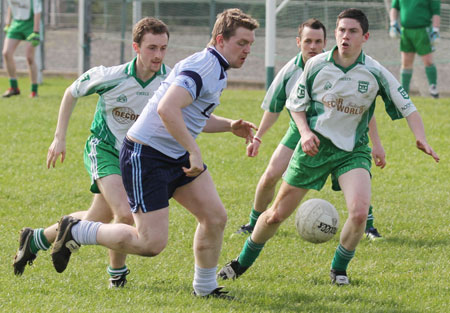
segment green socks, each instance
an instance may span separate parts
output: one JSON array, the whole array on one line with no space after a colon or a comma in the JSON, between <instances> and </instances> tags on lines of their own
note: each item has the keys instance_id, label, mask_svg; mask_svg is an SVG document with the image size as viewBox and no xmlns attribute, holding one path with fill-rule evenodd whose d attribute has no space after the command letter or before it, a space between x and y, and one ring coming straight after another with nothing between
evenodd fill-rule
<instances>
[{"instance_id":1,"label":"green socks","mask_svg":"<svg viewBox=\"0 0 450 313\"><path fill-rule=\"evenodd\" d=\"M433 64L425 68L426 75L429 83L429 85L436 85L437 83L437 70L435 65Z\"/></svg>"},{"instance_id":2,"label":"green socks","mask_svg":"<svg viewBox=\"0 0 450 313\"><path fill-rule=\"evenodd\" d=\"M36 253L40 250L44 250L44 251L49 249L51 245L48 241L44 234L44 229L42 228L38 228L40 229L35 229L33 233L33 237L31 240L30 245L30 249L33 254L38 254Z\"/></svg>"},{"instance_id":3,"label":"green socks","mask_svg":"<svg viewBox=\"0 0 450 313\"><path fill-rule=\"evenodd\" d=\"M334 257L332 261L331 268L336 270L339 271L346 271L349 263L354 256L355 254L355 250L351 251L346 250L341 244L339 244L336 250Z\"/></svg>"},{"instance_id":4,"label":"green socks","mask_svg":"<svg viewBox=\"0 0 450 313\"><path fill-rule=\"evenodd\" d=\"M402 69L401 72L401 83L406 92L409 93L411 79L412 79L413 70L411 69Z\"/></svg>"},{"instance_id":5,"label":"green socks","mask_svg":"<svg viewBox=\"0 0 450 313\"><path fill-rule=\"evenodd\" d=\"M238 258L238 260L239 264L243 267L250 267L254 262L259 255L264 246L264 242L263 244L259 244L255 243L251 240L251 236L249 236L245 243L243 248Z\"/></svg>"},{"instance_id":6,"label":"green socks","mask_svg":"<svg viewBox=\"0 0 450 313\"><path fill-rule=\"evenodd\" d=\"M31 87L31 91L37 93L38 89L38 84L32 84Z\"/></svg>"},{"instance_id":7,"label":"green socks","mask_svg":"<svg viewBox=\"0 0 450 313\"><path fill-rule=\"evenodd\" d=\"M107 273L112 277L117 276L121 276L127 273L128 271L128 269L126 265L123 266L123 267L116 269L111 268L111 266L108 266L107 269Z\"/></svg>"},{"instance_id":8,"label":"green socks","mask_svg":"<svg viewBox=\"0 0 450 313\"><path fill-rule=\"evenodd\" d=\"M369 228L372 228L374 224L373 209L372 205L370 205L367 219L366 224L366 229L365 227L366 232Z\"/></svg>"},{"instance_id":9,"label":"green socks","mask_svg":"<svg viewBox=\"0 0 450 313\"><path fill-rule=\"evenodd\" d=\"M250 214L250 220L249 224L254 227L255 226L257 221L259 217L262 213L257 211L252 208L252 210Z\"/></svg>"},{"instance_id":10,"label":"green socks","mask_svg":"<svg viewBox=\"0 0 450 313\"><path fill-rule=\"evenodd\" d=\"M17 89L18 87L18 83L17 79L13 78L10 79L10 84L11 88Z\"/></svg>"}]
</instances>

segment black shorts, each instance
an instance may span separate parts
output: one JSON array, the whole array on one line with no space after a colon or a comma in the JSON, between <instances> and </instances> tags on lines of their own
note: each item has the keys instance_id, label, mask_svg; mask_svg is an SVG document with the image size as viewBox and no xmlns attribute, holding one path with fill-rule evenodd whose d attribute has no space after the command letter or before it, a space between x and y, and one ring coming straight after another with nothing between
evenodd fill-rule
<instances>
[{"instance_id":1,"label":"black shorts","mask_svg":"<svg viewBox=\"0 0 450 313\"><path fill-rule=\"evenodd\" d=\"M155 211L169 206L169 200L177 188L189 183L197 177L189 177L183 172L182 167L190 168L189 156L188 152L177 159L172 158L147 145L142 145L125 138L120 153L120 166L124 185L132 212L136 213L141 206L143 212ZM206 164L204 168L206 171Z\"/></svg>"}]
</instances>

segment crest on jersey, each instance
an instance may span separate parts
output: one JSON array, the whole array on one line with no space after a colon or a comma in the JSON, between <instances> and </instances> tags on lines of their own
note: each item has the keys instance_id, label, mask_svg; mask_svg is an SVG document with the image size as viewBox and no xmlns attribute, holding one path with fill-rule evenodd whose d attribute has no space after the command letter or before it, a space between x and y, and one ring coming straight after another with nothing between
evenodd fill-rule
<instances>
[{"instance_id":1,"label":"crest on jersey","mask_svg":"<svg viewBox=\"0 0 450 313\"><path fill-rule=\"evenodd\" d=\"M397 89L398 91L404 99L409 99L409 96L405 89L401 86Z\"/></svg>"},{"instance_id":2,"label":"crest on jersey","mask_svg":"<svg viewBox=\"0 0 450 313\"><path fill-rule=\"evenodd\" d=\"M84 82L85 81L90 80L90 76L91 75L87 74L83 76L80 82Z\"/></svg>"},{"instance_id":3,"label":"crest on jersey","mask_svg":"<svg viewBox=\"0 0 450 313\"><path fill-rule=\"evenodd\" d=\"M127 102L127 98L126 95L122 94L118 97L117 97L116 101L120 103L125 103Z\"/></svg>"},{"instance_id":4,"label":"crest on jersey","mask_svg":"<svg viewBox=\"0 0 450 313\"><path fill-rule=\"evenodd\" d=\"M364 94L365 93L368 91L369 82L365 81L358 81L358 90L359 92Z\"/></svg>"},{"instance_id":5,"label":"crest on jersey","mask_svg":"<svg viewBox=\"0 0 450 313\"><path fill-rule=\"evenodd\" d=\"M297 91L297 96L300 100L301 99L305 97L305 86L301 84L299 84Z\"/></svg>"},{"instance_id":6,"label":"crest on jersey","mask_svg":"<svg viewBox=\"0 0 450 313\"><path fill-rule=\"evenodd\" d=\"M332 84L328 81L327 81L324 87L324 90L330 90L328 89L332 88Z\"/></svg>"}]
</instances>

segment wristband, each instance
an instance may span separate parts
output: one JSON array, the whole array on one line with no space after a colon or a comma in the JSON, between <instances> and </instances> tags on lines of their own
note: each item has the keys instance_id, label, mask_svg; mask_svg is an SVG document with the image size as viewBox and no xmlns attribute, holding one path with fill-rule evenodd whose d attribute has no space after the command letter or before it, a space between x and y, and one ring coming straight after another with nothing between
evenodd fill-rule
<instances>
[{"instance_id":1,"label":"wristband","mask_svg":"<svg viewBox=\"0 0 450 313\"><path fill-rule=\"evenodd\" d=\"M257 141L258 141L261 145L262 141L259 137L255 136L252 138Z\"/></svg>"}]
</instances>

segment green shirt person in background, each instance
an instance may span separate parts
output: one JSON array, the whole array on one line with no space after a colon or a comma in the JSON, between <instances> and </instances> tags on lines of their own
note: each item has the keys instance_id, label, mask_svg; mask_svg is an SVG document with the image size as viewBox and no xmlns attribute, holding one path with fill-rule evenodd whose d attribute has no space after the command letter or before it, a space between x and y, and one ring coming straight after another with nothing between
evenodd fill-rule
<instances>
[{"instance_id":1,"label":"green shirt person in background","mask_svg":"<svg viewBox=\"0 0 450 313\"><path fill-rule=\"evenodd\" d=\"M437 87L437 70L433 60L433 53L435 49L435 45L440 39L439 31L440 23L440 0L393 0L390 12L390 25L389 34L391 38L396 38L400 36L401 66L401 82L405 90L409 92L413 69L414 58L416 53L421 57L425 66L425 70L429 85L429 89L430 95L434 98L439 98L439 93ZM398 23L398 18L400 12L400 17L401 29Z\"/></svg>"},{"instance_id":2,"label":"green shirt person in background","mask_svg":"<svg viewBox=\"0 0 450 313\"><path fill-rule=\"evenodd\" d=\"M16 68L14 60L14 54L21 41L26 40L26 58L29 70L30 79L32 83L30 97L33 98L37 97L37 66L35 60L35 49L40 43L40 38L39 31L42 8L42 0L8 0L8 10L4 29L6 36L2 53L5 62L6 68L10 81L10 87L3 95L5 98L21 94L17 82Z\"/></svg>"}]
</instances>

